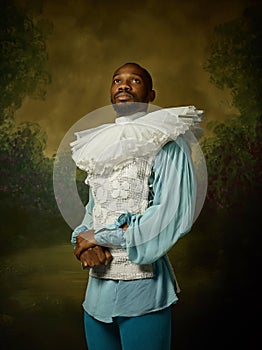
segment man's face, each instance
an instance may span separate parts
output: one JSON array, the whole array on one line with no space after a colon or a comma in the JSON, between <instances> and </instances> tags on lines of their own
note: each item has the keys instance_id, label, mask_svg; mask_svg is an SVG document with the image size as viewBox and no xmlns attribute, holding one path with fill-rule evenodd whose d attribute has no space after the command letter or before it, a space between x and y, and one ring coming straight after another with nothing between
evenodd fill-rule
<instances>
[{"instance_id":1,"label":"man's face","mask_svg":"<svg viewBox=\"0 0 262 350\"><path fill-rule=\"evenodd\" d=\"M135 105L140 105L133 102L140 102L146 104L153 101L155 96L154 91L150 88L149 83L145 74L143 70L135 65L129 64L123 66L116 70L114 74L112 79L111 90L111 101L114 107L119 114L121 114L121 111L126 112ZM132 112L132 110L129 111Z\"/></svg>"}]
</instances>

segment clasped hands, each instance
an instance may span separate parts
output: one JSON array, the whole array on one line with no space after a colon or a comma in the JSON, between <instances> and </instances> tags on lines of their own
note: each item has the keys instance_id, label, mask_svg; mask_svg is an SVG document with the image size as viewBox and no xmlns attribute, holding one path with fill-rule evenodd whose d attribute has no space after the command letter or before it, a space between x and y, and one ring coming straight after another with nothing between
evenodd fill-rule
<instances>
[{"instance_id":1,"label":"clasped hands","mask_svg":"<svg viewBox=\"0 0 262 350\"><path fill-rule=\"evenodd\" d=\"M113 258L108 248L99 245L96 241L94 237L95 230L89 230L81 233L76 237L76 246L74 252L74 254L78 260L80 260L84 268L90 267L94 267L102 264L107 265L110 263ZM129 226L125 223L122 227L123 230L126 230Z\"/></svg>"},{"instance_id":2,"label":"clasped hands","mask_svg":"<svg viewBox=\"0 0 262 350\"><path fill-rule=\"evenodd\" d=\"M83 237L88 236L93 237L95 230L90 230L84 232L76 237L76 246L74 251L74 255L75 255L77 259L81 261L83 267L93 267L97 266L101 264L108 265L113 258L108 248L99 245L95 243L95 239L89 240Z\"/></svg>"}]
</instances>

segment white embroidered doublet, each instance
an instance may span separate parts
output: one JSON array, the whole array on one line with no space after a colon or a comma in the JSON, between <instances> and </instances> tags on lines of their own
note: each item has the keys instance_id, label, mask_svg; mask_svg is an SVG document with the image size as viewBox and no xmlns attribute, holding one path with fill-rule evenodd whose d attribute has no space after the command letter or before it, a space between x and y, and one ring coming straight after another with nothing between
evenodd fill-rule
<instances>
[{"instance_id":1,"label":"white embroidered doublet","mask_svg":"<svg viewBox=\"0 0 262 350\"><path fill-rule=\"evenodd\" d=\"M146 209L148 205L148 180L151 173L152 161L152 157L148 158L137 158L128 162L117 170L112 171L112 174L105 177L93 176L88 179L92 192L94 200L93 217L93 225L95 229L107 225L114 223L121 214L128 212L135 214L143 213ZM152 264L142 265L133 264L128 258L125 249L119 248L115 248L110 250L113 257L112 261L108 266L102 265L96 266L90 270L90 275L94 277L110 279L122 279L126 280L135 279L148 278L153 277Z\"/></svg>"},{"instance_id":2,"label":"white embroidered doublet","mask_svg":"<svg viewBox=\"0 0 262 350\"><path fill-rule=\"evenodd\" d=\"M109 175L104 177L94 176L89 179L89 183L92 190L94 200L93 217L93 225L95 229L105 225L112 224L122 214L128 211L135 214L144 212L148 205L148 179L150 175L152 163L151 159L147 159L137 158L136 160L130 161L120 169L114 171Z\"/></svg>"}]
</instances>

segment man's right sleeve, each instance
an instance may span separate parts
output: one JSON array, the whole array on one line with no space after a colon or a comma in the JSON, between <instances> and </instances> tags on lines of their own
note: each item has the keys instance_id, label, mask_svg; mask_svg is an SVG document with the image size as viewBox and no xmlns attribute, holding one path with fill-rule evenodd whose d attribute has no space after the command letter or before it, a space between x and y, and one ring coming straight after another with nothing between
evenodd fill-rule
<instances>
[{"instance_id":1,"label":"man's right sleeve","mask_svg":"<svg viewBox=\"0 0 262 350\"><path fill-rule=\"evenodd\" d=\"M86 209L85 214L85 215L81 224L74 229L71 236L71 242L73 245L74 247L76 244L76 237L82 232L89 230L93 228L93 220L92 213L94 205L94 201L91 190L89 190L89 200L85 208Z\"/></svg>"}]
</instances>

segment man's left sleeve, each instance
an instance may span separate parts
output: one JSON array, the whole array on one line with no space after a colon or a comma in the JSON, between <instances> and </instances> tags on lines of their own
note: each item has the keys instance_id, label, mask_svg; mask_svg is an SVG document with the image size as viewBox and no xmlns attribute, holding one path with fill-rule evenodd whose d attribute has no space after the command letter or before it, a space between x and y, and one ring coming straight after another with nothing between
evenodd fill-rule
<instances>
[{"instance_id":1,"label":"man's left sleeve","mask_svg":"<svg viewBox=\"0 0 262 350\"><path fill-rule=\"evenodd\" d=\"M125 231L126 247L129 259L135 263L142 264L152 263L168 252L178 239L190 231L193 222L196 198L196 181L191 158L191 150L181 136L176 140L165 145L160 151L156 157L154 164L155 179L153 185L154 197L153 204L142 214L132 215L129 228Z\"/></svg>"}]
</instances>

